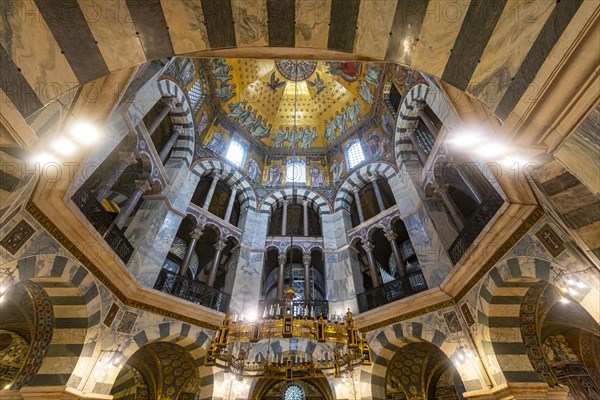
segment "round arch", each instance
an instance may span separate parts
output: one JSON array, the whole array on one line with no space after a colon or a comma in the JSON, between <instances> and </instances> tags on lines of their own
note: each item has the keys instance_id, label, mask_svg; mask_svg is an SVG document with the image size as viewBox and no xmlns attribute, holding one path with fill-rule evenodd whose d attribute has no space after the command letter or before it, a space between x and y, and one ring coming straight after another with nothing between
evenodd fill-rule
<instances>
[{"instance_id":1,"label":"round arch","mask_svg":"<svg viewBox=\"0 0 600 400\"><path fill-rule=\"evenodd\" d=\"M521 320L520 307L529 289L541 282L560 284L564 284L565 276L560 271L568 270L556 263L536 257L521 256L504 260L499 263L487 274L482 282L477 299L477 321L480 325L479 335L484 338L490 338L487 343L478 342L480 352L486 359L492 380L497 385L504 384L508 382L527 382L532 381L539 382L540 378L534 367L528 359L523 346L523 338L521 332ZM600 297L597 289L589 286L584 290L580 290L577 295L570 297L598 322L600 316L594 312L593 307ZM528 361L521 364L519 371L511 371L512 366L517 359ZM513 350L509 351L502 351L501 358L495 351L500 347ZM502 315L502 321L497 321L496 315ZM516 307L507 307L510 303ZM494 338L503 338L495 342Z\"/></svg>"},{"instance_id":2,"label":"round arch","mask_svg":"<svg viewBox=\"0 0 600 400\"><path fill-rule=\"evenodd\" d=\"M377 162L366 165L360 168L350 175L346 179L338 191L335 200L335 212L344 209L348 210L354 199L353 188L361 188L370 182L371 177L379 177L389 179L393 177L396 173L395 167L390 164L382 162Z\"/></svg>"},{"instance_id":3,"label":"round arch","mask_svg":"<svg viewBox=\"0 0 600 400\"><path fill-rule=\"evenodd\" d=\"M497 57L496 45L509 42L508 54L515 53L511 71L519 73L528 59L526 55L539 44L535 39L548 24L539 23L532 27L528 20L509 18L513 10L502 5L480 8L473 2L466 8L439 9L440 3L434 2L411 13L411 22L393 23L408 10L402 2L373 2L370 10L364 6L365 0L351 3L346 12L353 16L351 25L346 19L333 18L340 13L338 3L295 4L281 8L282 15L296 15L294 7L301 7L303 13L274 25L268 23L268 7L261 8L252 29L248 32L244 24L234 23L234 17L246 11L238 2L227 2L227 7L205 8L202 3L171 2L163 5L155 3L149 9L129 2L119 12L120 18L114 18L114 10L97 5L72 9L59 9L41 4L17 4L7 20L7 29L15 39L5 45L7 67L20 90L1 87L25 119L74 87L88 83L117 71L152 60L168 58L174 55L256 57L280 58L284 56L303 59L312 58L343 61L360 59L397 62L441 78L478 99L506 119L525 93L524 89L534 78L542 63L537 63L531 73L512 81L505 65L505 58ZM582 6L582 2L553 2L548 7L557 8L552 13L548 8L538 9L536 17L544 22L554 14L561 16L561 25L549 47L554 47L571 25L582 26L596 12L595 7ZM62 33L60 21L68 17L78 29L75 37ZM454 23L444 25L443 37L450 40L440 40L440 25L439 14L455 16ZM38 66L48 59L54 60L52 67L40 72ZM24 21L18 16L32 13L40 17ZM481 71L499 71L500 76L486 74ZM480 15L484 17L475 20L464 15ZM513 38L510 34L522 31L528 32ZM564 41L573 42L571 35L564 35ZM98 44L90 46L78 46L80 42ZM464 32L484 32L478 35L462 34ZM397 44L403 40L410 45L404 47ZM551 51L541 52L544 60ZM459 66L466 60L470 60L463 68ZM296 34L295 25L299 25L300 31ZM474 48L478 57L472 57ZM548 21L557 24L555 18Z\"/></svg>"},{"instance_id":4,"label":"round arch","mask_svg":"<svg viewBox=\"0 0 600 400\"><path fill-rule=\"evenodd\" d=\"M192 173L200 178L205 175L215 172L221 174L222 176L221 180L231 187L237 185L239 188L236 195L240 197L240 206L242 210L246 208L253 211L256 211L257 207L256 195L252 187L244 176L236 169L228 164L215 159L211 159L209 160L203 160L193 164Z\"/></svg>"},{"instance_id":5,"label":"round arch","mask_svg":"<svg viewBox=\"0 0 600 400\"><path fill-rule=\"evenodd\" d=\"M452 358L459 346L458 341L450 340L447 334L429 325L419 322L402 322L387 326L369 341L373 356L373 364L369 367L363 367L361 374L361 382L369 382L370 391L361 393L364 397L385 398L385 381L387 370L392 359L399 349L410 343L419 342L426 342L441 350L448 358ZM470 390L484 389L474 368L469 368L465 366L456 368L462 382L470 381L471 385Z\"/></svg>"},{"instance_id":6,"label":"round arch","mask_svg":"<svg viewBox=\"0 0 600 400\"><path fill-rule=\"evenodd\" d=\"M52 306L56 310L55 317L60 316L60 322L54 324L53 329L58 333L52 336L51 344L60 344L66 346L57 346L47 358L60 357L61 363L70 366L70 373L64 375L52 368L45 368L40 372L44 377L39 385L43 385L49 380L60 382L67 387L78 388L93 358L93 353L96 348L99 334L102 308L101 297L96 280L90 272L75 259L54 254L38 254L7 263L1 266L13 272L15 284L28 282L46 292ZM64 304L63 297L68 294L73 298L68 304ZM45 290L47 288L57 288L62 288L61 292ZM77 329L78 334L64 333L69 332L69 328ZM71 351L70 348L79 349L79 353ZM48 366L52 364L52 360L47 359ZM82 352L85 344L86 351Z\"/></svg>"},{"instance_id":7,"label":"round arch","mask_svg":"<svg viewBox=\"0 0 600 400\"><path fill-rule=\"evenodd\" d=\"M157 84L162 97L171 98L175 100L170 116L173 124L181 127L182 133L179 137L168 160L182 160L188 166L191 164L195 149L195 132L192 112L186 95L183 90L179 87L177 83L169 79L163 78L158 81Z\"/></svg>"},{"instance_id":8,"label":"round arch","mask_svg":"<svg viewBox=\"0 0 600 400\"><path fill-rule=\"evenodd\" d=\"M319 210L322 215L331 214L331 209L328 201L323 196L318 193L308 189L290 188L292 187L274 191L266 196L260 205L259 212L267 214L271 212L276 203L285 199L289 199L295 197L311 201Z\"/></svg>"}]
</instances>

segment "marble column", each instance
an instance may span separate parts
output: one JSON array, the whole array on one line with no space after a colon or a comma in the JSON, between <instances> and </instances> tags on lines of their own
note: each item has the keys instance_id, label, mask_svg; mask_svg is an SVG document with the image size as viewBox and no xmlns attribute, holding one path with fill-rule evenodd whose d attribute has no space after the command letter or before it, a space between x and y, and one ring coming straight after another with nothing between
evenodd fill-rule
<instances>
[{"instance_id":1,"label":"marble column","mask_svg":"<svg viewBox=\"0 0 600 400\"><path fill-rule=\"evenodd\" d=\"M376 199L378 206L380 212L384 211L385 209L384 203L382 197L379 186L377 182L377 177L372 175L370 179L375 193Z\"/></svg>"},{"instance_id":2,"label":"marble column","mask_svg":"<svg viewBox=\"0 0 600 400\"><path fill-rule=\"evenodd\" d=\"M434 138L437 138L438 134L438 129L433 123L431 119L425 111L427 105L425 101L417 101L413 103L413 108L417 113L421 119L425 124L427 128Z\"/></svg>"},{"instance_id":3,"label":"marble column","mask_svg":"<svg viewBox=\"0 0 600 400\"><path fill-rule=\"evenodd\" d=\"M307 301L312 300L310 272L311 254L308 252L303 253L304 275L304 299Z\"/></svg>"},{"instance_id":4,"label":"marble column","mask_svg":"<svg viewBox=\"0 0 600 400\"><path fill-rule=\"evenodd\" d=\"M100 202L104 199L110 190L118 180L121 176L128 166L135 164L137 160L136 154L132 151L124 151L119 153L119 160L117 164L104 178L95 190L94 192L96 199Z\"/></svg>"},{"instance_id":5,"label":"marble column","mask_svg":"<svg viewBox=\"0 0 600 400\"><path fill-rule=\"evenodd\" d=\"M223 219L227 222L229 222L231 217L232 212L236 197L237 190L237 186L235 185L231 188L231 192L228 204L225 215Z\"/></svg>"},{"instance_id":6,"label":"marble column","mask_svg":"<svg viewBox=\"0 0 600 400\"><path fill-rule=\"evenodd\" d=\"M480 205L485 197L485 195L480 189L476 183L471 179L470 174L467 170L465 166L460 163L456 168L456 169L460 177L463 181L465 185L469 190L471 194ZM473 167L470 172L473 173L475 168Z\"/></svg>"},{"instance_id":7,"label":"marble column","mask_svg":"<svg viewBox=\"0 0 600 400\"><path fill-rule=\"evenodd\" d=\"M355 186L352 190L354 194L355 202L359 217L359 222L362 224L365 220L363 211L360 199L360 189L356 187Z\"/></svg>"},{"instance_id":8,"label":"marble column","mask_svg":"<svg viewBox=\"0 0 600 400\"><path fill-rule=\"evenodd\" d=\"M442 198L451 215L452 218L459 232L463 229L466 222L460 211L454 201L451 197L449 193L449 184L444 184L434 183L435 192L439 194Z\"/></svg>"},{"instance_id":9,"label":"marble column","mask_svg":"<svg viewBox=\"0 0 600 400\"><path fill-rule=\"evenodd\" d=\"M303 232L305 237L308 236L309 236L308 229L308 202L307 200L303 200Z\"/></svg>"},{"instance_id":10,"label":"marble column","mask_svg":"<svg viewBox=\"0 0 600 400\"><path fill-rule=\"evenodd\" d=\"M287 256L285 255L280 255L278 258L279 265L278 276L278 287L277 294L278 300L283 300L284 290L284 281L285 265L287 260Z\"/></svg>"},{"instance_id":11,"label":"marble column","mask_svg":"<svg viewBox=\"0 0 600 400\"><path fill-rule=\"evenodd\" d=\"M213 197L216 186L220 178L220 175L214 172L212 180L211 185L207 194L207 196L203 204L202 208L206 210L208 210Z\"/></svg>"},{"instance_id":12,"label":"marble column","mask_svg":"<svg viewBox=\"0 0 600 400\"><path fill-rule=\"evenodd\" d=\"M135 190L134 190L114 221L114 225L121 229L133 211L143 194L151 188L151 186L147 179L142 180L137 180L135 183Z\"/></svg>"},{"instance_id":13,"label":"marble column","mask_svg":"<svg viewBox=\"0 0 600 400\"><path fill-rule=\"evenodd\" d=\"M406 132L410 140L413 147L417 153L418 157L422 164L425 164L427 160L428 156L427 155L422 148L417 139L416 134L416 129L414 128L407 128Z\"/></svg>"},{"instance_id":14,"label":"marble column","mask_svg":"<svg viewBox=\"0 0 600 400\"><path fill-rule=\"evenodd\" d=\"M173 107L173 105L169 103L167 103L160 112L158 116L153 120L147 129L149 135L152 135L171 111Z\"/></svg>"},{"instance_id":15,"label":"marble column","mask_svg":"<svg viewBox=\"0 0 600 400\"><path fill-rule=\"evenodd\" d=\"M366 240L368 241L363 241L363 249L366 251L373 285L374 288L381 285L381 281L374 257L373 252L375 246L371 243L373 242Z\"/></svg>"},{"instance_id":16,"label":"marble column","mask_svg":"<svg viewBox=\"0 0 600 400\"><path fill-rule=\"evenodd\" d=\"M215 281L222 252L226 246L226 241L219 239L215 244L216 253L213 262L211 270L207 282L208 286L213 287Z\"/></svg>"},{"instance_id":17,"label":"marble column","mask_svg":"<svg viewBox=\"0 0 600 400\"><path fill-rule=\"evenodd\" d=\"M189 243L182 263L179 271L179 275L186 276L189 269L190 263L198 241L202 234L204 229L203 227L198 227L192 230L189 235L191 239Z\"/></svg>"},{"instance_id":18,"label":"marble column","mask_svg":"<svg viewBox=\"0 0 600 400\"><path fill-rule=\"evenodd\" d=\"M286 236L287 226L287 212L288 200L284 198L283 203L282 221L281 230L281 236Z\"/></svg>"},{"instance_id":19,"label":"marble column","mask_svg":"<svg viewBox=\"0 0 600 400\"><path fill-rule=\"evenodd\" d=\"M402 258L400 254L397 242L397 235L391 228L385 229L385 236L390 243L394 257L396 262L398 278L402 278L407 274L406 269L406 264Z\"/></svg>"},{"instance_id":20,"label":"marble column","mask_svg":"<svg viewBox=\"0 0 600 400\"><path fill-rule=\"evenodd\" d=\"M172 134L167 142L161 150L159 155L160 159L163 164L166 162L167 158L168 157L171 150L177 141L182 132L179 128L174 128Z\"/></svg>"}]
</instances>

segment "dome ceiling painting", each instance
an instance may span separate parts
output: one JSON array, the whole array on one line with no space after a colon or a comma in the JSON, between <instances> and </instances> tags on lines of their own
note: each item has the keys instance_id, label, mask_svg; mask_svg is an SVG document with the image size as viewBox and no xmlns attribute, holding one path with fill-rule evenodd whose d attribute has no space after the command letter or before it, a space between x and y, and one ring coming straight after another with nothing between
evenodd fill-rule
<instances>
[{"instance_id":1,"label":"dome ceiling painting","mask_svg":"<svg viewBox=\"0 0 600 400\"><path fill-rule=\"evenodd\" d=\"M273 148L324 149L346 136L371 118L371 110L380 91L382 71L384 64L368 62L344 62L238 59L212 59L210 63L210 72L216 100L221 115L240 128L256 141Z\"/></svg>"}]
</instances>

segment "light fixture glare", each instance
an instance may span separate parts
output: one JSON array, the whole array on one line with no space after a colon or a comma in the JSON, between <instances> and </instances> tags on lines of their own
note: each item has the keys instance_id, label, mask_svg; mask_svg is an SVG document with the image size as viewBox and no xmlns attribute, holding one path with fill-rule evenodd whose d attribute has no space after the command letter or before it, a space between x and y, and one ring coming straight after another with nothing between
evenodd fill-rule
<instances>
[{"instance_id":1,"label":"light fixture glare","mask_svg":"<svg viewBox=\"0 0 600 400\"><path fill-rule=\"evenodd\" d=\"M74 140L83 145L88 145L92 144L96 142L99 136L98 128L93 124L87 121L75 121L71 126L69 130L70 135Z\"/></svg>"},{"instance_id":2,"label":"light fixture glare","mask_svg":"<svg viewBox=\"0 0 600 400\"><path fill-rule=\"evenodd\" d=\"M52 149L58 154L66 156L71 154L75 152L76 148L75 144L70 140L66 138L58 138L53 142L52 147Z\"/></svg>"}]
</instances>

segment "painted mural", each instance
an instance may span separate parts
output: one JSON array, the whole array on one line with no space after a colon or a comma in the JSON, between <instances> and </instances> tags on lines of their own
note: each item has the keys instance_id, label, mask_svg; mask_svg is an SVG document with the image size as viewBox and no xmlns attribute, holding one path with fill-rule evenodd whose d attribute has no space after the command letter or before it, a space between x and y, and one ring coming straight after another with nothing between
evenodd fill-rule
<instances>
[{"instance_id":1,"label":"painted mural","mask_svg":"<svg viewBox=\"0 0 600 400\"><path fill-rule=\"evenodd\" d=\"M229 120L248 132L255 139L270 147L310 149L327 147L367 119L377 96L382 65L377 63L308 61L237 59L212 59L209 66L214 88L214 92L223 113Z\"/></svg>"}]
</instances>

